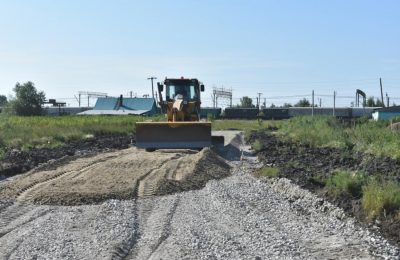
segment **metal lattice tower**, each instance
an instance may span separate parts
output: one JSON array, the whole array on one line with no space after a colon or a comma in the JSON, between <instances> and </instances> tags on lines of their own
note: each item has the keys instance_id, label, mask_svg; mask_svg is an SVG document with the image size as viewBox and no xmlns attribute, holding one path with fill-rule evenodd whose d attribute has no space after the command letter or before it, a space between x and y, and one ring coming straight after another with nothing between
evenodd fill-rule
<instances>
[{"instance_id":1,"label":"metal lattice tower","mask_svg":"<svg viewBox=\"0 0 400 260\"><path fill-rule=\"evenodd\" d=\"M214 108L218 107L218 101L221 100L224 102L225 106L233 107L232 106L232 95L233 97L232 91L233 93L232 89L228 89L223 87L217 88L219 87L213 87L213 106Z\"/></svg>"}]
</instances>

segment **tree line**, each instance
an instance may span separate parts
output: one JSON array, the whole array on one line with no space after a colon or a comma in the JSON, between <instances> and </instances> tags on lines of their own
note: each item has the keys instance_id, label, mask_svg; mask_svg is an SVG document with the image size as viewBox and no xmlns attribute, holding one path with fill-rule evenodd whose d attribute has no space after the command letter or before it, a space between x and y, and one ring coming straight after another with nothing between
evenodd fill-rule
<instances>
[{"instance_id":1,"label":"tree line","mask_svg":"<svg viewBox=\"0 0 400 260\"><path fill-rule=\"evenodd\" d=\"M33 82L29 81L21 84L17 82L13 90L15 94L8 99L5 95L0 95L0 104L1 112L5 114L22 116L26 116L43 115L43 105L46 100L45 92L37 90Z\"/></svg>"},{"instance_id":2,"label":"tree line","mask_svg":"<svg viewBox=\"0 0 400 260\"><path fill-rule=\"evenodd\" d=\"M257 106L253 104L253 99L247 96L242 96L244 97L240 98L240 104L237 105L237 107L242 108L254 108ZM298 102L293 105L289 103L285 103L281 106L279 106L283 108L294 107L311 107L311 103L305 98L298 101ZM277 107L273 104L269 107L272 108ZM267 104L263 104L263 107L267 106L265 105Z\"/></svg>"}]
</instances>

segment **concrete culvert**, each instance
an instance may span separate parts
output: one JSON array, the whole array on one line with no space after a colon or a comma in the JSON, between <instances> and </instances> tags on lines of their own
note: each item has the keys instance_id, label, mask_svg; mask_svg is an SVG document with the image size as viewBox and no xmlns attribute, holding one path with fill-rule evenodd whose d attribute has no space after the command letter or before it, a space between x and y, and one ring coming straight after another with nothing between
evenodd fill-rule
<instances>
[{"instance_id":1,"label":"concrete culvert","mask_svg":"<svg viewBox=\"0 0 400 260\"><path fill-rule=\"evenodd\" d=\"M150 153L134 148L102 154L91 157L81 158L51 170L32 171L20 176L3 186L0 192L0 199L14 199L18 201L38 204L61 205L77 205L98 203L110 199L129 199L154 195L162 195L204 187L207 181L211 179L219 179L230 175L230 167L220 156L210 149L204 149L199 152L188 150L160 150Z\"/></svg>"}]
</instances>

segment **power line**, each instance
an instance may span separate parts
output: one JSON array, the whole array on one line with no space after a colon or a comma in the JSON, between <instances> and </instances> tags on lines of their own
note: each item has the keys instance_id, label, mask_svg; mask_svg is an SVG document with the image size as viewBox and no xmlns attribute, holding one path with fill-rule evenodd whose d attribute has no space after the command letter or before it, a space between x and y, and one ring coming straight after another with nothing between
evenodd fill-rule
<instances>
[{"instance_id":1,"label":"power line","mask_svg":"<svg viewBox=\"0 0 400 260\"><path fill-rule=\"evenodd\" d=\"M289 84L287 85L294 84L298 85L301 84L322 84L341 83L356 82L360 82L375 81L379 79L378 76L377 78L361 79L357 79L339 80L319 81L301 82L297 81L287 82L272 81L254 82L250 82L250 84L277 84L275 85L282 84ZM238 85L243 84L242 82L223 82L229 84Z\"/></svg>"}]
</instances>

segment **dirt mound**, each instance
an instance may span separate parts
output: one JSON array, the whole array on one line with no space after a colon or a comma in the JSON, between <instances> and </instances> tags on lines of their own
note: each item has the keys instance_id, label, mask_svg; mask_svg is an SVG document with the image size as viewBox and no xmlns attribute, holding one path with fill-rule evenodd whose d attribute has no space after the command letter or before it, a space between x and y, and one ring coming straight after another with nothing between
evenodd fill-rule
<instances>
[{"instance_id":1,"label":"dirt mound","mask_svg":"<svg viewBox=\"0 0 400 260\"><path fill-rule=\"evenodd\" d=\"M218 155L213 151L209 149L205 149L198 153L190 156L179 158L176 162L170 161L165 165L165 175L163 168L153 173L154 179L150 175L147 181L154 180L153 184L155 188L155 194L162 195L182 191L201 188L205 186L206 182L212 179L220 179L226 177L230 174L230 166ZM139 196L142 196L140 192L142 191L139 189ZM164 175L164 177L158 177ZM142 195L146 197L146 194Z\"/></svg>"},{"instance_id":2,"label":"dirt mound","mask_svg":"<svg viewBox=\"0 0 400 260\"><path fill-rule=\"evenodd\" d=\"M41 170L34 170L20 176L3 186L0 192L0 199L15 199L19 201L30 202L38 204L67 205L76 205L98 203L108 199L128 199L153 195L161 195L203 187L208 180L222 178L228 176L230 172L230 168L221 157L209 149L205 149L200 152L195 152L188 150L164 151L162 150L150 153L134 148L114 152L104 153L94 156L74 160L66 164Z\"/></svg>"}]
</instances>

